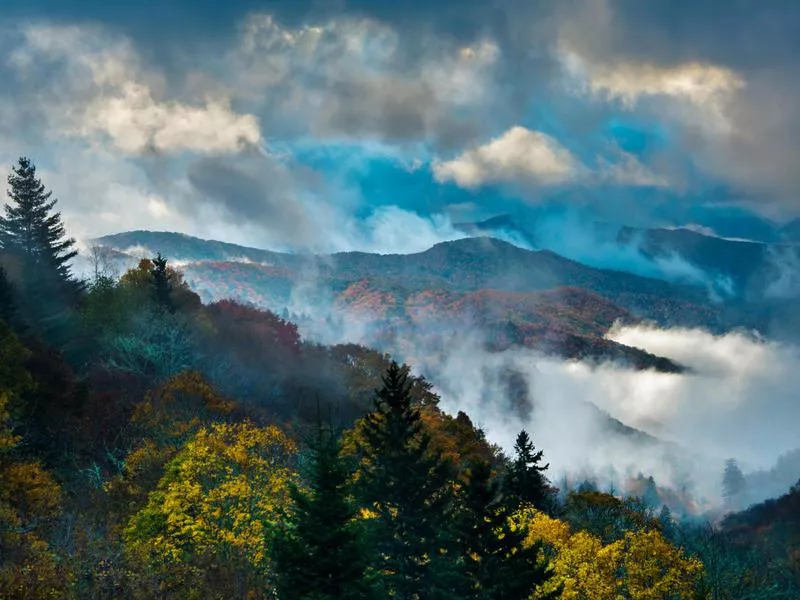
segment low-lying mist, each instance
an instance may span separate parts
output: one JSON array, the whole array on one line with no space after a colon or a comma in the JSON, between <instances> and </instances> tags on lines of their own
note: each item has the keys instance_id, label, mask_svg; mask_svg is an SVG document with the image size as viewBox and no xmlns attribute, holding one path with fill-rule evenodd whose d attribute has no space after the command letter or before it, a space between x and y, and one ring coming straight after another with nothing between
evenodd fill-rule
<instances>
[{"instance_id":1,"label":"low-lying mist","mask_svg":"<svg viewBox=\"0 0 800 600\"><path fill-rule=\"evenodd\" d=\"M561 360L522 350L493 354L482 351L479 341L460 343L445 359L433 378L448 410L465 410L482 426L493 441L510 450L516 432L523 427L530 430L551 461L551 473L557 482L564 474L582 474L602 481L617 476L653 475L659 484L677 488L691 482L697 494L709 500L720 499L722 467L726 458L736 458L745 471L770 468L780 456L800 446L797 429L800 412L797 391L800 380L800 355L797 348L764 341L741 333L714 336L702 330L660 329L639 326L614 329L608 336L616 341L676 360L690 369L682 374L639 371L611 363L596 364ZM533 410L527 416L510 408L504 398L505 390L490 373L511 367L524 376ZM601 413L592 409L592 404L620 422L668 443L652 444L616 433ZM792 482L776 482L776 488L753 492L762 498L786 491ZM800 467L793 478L800 478Z\"/></svg>"},{"instance_id":2,"label":"low-lying mist","mask_svg":"<svg viewBox=\"0 0 800 600\"><path fill-rule=\"evenodd\" d=\"M431 341L429 334L424 340L411 329L396 331L386 350L394 351L432 381L447 412L465 411L486 432L489 439L510 453L518 430L526 428L551 464L549 475L557 486L566 476L572 481L593 480L602 488L624 489L625 479L652 475L659 486L689 493L697 502L696 510L711 509L721 503L724 460L734 457L745 472L768 471L781 456L800 447L797 425L800 420L800 349L743 332L715 335L700 329L663 329L641 325L612 328L607 337L617 342L675 360L688 369L683 373L665 373L652 370L638 370L613 362L570 361L521 348L495 352L486 349L487 338L478 330L470 327L446 339ZM305 321L304 335L329 343L342 342L373 343L375 333L368 321L357 315L327 315L324 320ZM800 463L777 479L760 477L759 489L750 490L748 499L753 502L784 493L800 476Z\"/></svg>"}]
</instances>

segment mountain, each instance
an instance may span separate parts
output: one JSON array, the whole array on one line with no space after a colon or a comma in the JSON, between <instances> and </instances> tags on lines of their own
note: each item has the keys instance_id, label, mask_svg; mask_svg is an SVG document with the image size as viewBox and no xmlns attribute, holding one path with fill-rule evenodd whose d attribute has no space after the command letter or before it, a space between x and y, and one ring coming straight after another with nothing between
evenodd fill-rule
<instances>
[{"instance_id":1,"label":"mountain","mask_svg":"<svg viewBox=\"0 0 800 600\"><path fill-rule=\"evenodd\" d=\"M406 255L383 255L355 252L326 255L298 255L278 253L169 233L139 231L96 239L100 246L124 253L133 264L137 251L146 256L159 252L180 264L189 283L208 301L232 297L283 312L290 311L302 322L317 316L358 318L367 337L361 341L389 346L403 343L397 332L412 328L428 336L447 330L458 330L468 323L484 333L489 347L499 349L519 345L572 358L615 359L642 368L651 367L672 372L681 368L673 362L608 340L604 336L615 321L637 322L643 318L667 325L726 327L726 314L710 302L704 290L615 271L592 268L545 250L531 251L488 237L469 238L437 244L424 252Z\"/></svg>"},{"instance_id":2,"label":"mountain","mask_svg":"<svg viewBox=\"0 0 800 600\"><path fill-rule=\"evenodd\" d=\"M607 252L615 245L620 251L631 250L642 259L652 263L649 276L656 276L661 271L660 279L675 280L712 289L723 297L741 299L751 302L767 301L789 295L800 296L800 282L788 293L780 288L788 276L800 280L800 248L796 243L800 238L800 225L794 221L783 228L781 243L718 236L712 231L697 227L640 228L595 221L583 222L566 221L564 237L575 236ZM501 215L476 223L463 223L456 225L459 230L470 235L506 236L523 241L532 248L552 249L566 245L553 240L552 227L560 225L558 221L519 220L509 215Z\"/></svg>"}]
</instances>

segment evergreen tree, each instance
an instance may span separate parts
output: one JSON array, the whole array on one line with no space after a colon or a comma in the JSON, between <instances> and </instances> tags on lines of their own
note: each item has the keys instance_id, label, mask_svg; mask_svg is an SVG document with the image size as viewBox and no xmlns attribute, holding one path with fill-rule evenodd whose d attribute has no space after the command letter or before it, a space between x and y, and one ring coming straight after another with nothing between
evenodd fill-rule
<instances>
[{"instance_id":1,"label":"evergreen tree","mask_svg":"<svg viewBox=\"0 0 800 600\"><path fill-rule=\"evenodd\" d=\"M641 497L643 504L649 509L656 509L662 503L653 477L649 476L645 481L645 487Z\"/></svg>"},{"instance_id":2,"label":"evergreen tree","mask_svg":"<svg viewBox=\"0 0 800 600\"><path fill-rule=\"evenodd\" d=\"M663 504L659 513L658 521L661 526L661 530L664 536L669 540L674 541L676 529L675 523L673 519L672 513L668 506Z\"/></svg>"},{"instance_id":3,"label":"evergreen tree","mask_svg":"<svg viewBox=\"0 0 800 600\"><path fill-rule=\"evenodd\" d=\"M167 265L167 260L159 252L156 258L152 259L152 268L151 272L153 288L154 298L157 304L170 312L174 312L174 306L172 296L172 286Z\"/></svg>"},{"instance_id":4,"label":"evergreen tree","mask_svg":"<svg viewBox=\"0 0 800 600\"><path fill-rule=\"evenodd\" d=\"M526 431L522 430L517 436L514 448L515 455L508 467L504 489L507 500L513 508L523 504L529 504L541 510L547 510L551 508L554 491L543 474L549 467L549 463L542 466L538 465L543 457L543 450L535 451L535 447Z\"/></svg>"},{"instance_id":5,"label":"evergreen tree","mask_svg":"<svg viewBox=\"0 0 800 600\"><path fill-rule=\"evenodd\" d=\"M418 409L412 405L408 367L392 362L383 378L383 386L377 393L374 410L364 418L358 447L362 458L361 477L361 498L365 507L376 514L373 547L376 558L376 568L383 576L384 595L398 600L452 598L455 556L449 552L451 542L449 525L453 507L451 466L430 449L430 436L424 429Z\"/></svg>"},{"instance_id":6,"label":"evergreen tree","mask_svg":"<svg viewBox=\"0 0 800 600\"><path fill-rule=\"evenodd\" d=\"M82 286L71 277L69 262L77 255L74 239L67 237L59 212L53 211L57 202L36 175L36 168L28 158L22 157L12 169L8 179L9 187L8 194L10 202L5 205L5 215L0 217L0 249L19 266L20 277L19 288L21 316L51 343L61 345L66 339L65 328L69 318L68 309L75 301Z\"/></svg>"},{"instance_id":7,"label":"evergreen tree","mask_svg":"<svg viewBox=\"0 0 800 600\"><path fill-rule=\"evenodd\" d=\"M548 567L539 544L525 547L523 543L527 535L525 529L513 529L509 522L511 511L508 505L502 502L498 482L492 478L491 467L486 461L472 464L469 480L460 493L461 513L458 519L464 578L462 597L479 600L524 600L531 597L535 591L552 577L553 573ZM558 592L546 596L538 595L537 598L558 597Z\"/></svg>"},{"instance_id":8,"label":"evergreen tree","mask_svg":"<svg viewBox=\"0 0 800 600\"><path fill-rule=\"evenodd\" d=\"M741 503L742 499L747 487L747 483L745 478L735 459L728 459L726 462L723 477L723 497L730 506L735 506Z\"/></svg>"},{"instance_id":9,"label":"evergreen tree","mask_svg":"<svg viewBox=\"0 0 800 600\"><path fill-rule=\"evenodd\" d=\"M287 600L320 600L331 599L358 600L376 597L368 577L368 558L362 541L363 525L356 520L357 510L349 497L348 482L351 474L339 453L339 444L333 434L319 427L312 449L311 465L307 491L292 486L291 493L294 505L286 527L276 539L274 551L277 576L277 588L280 598Z\"/></svg>"},{"instance_id":10,"label":"evergreen tree","mask_svg":"<svg viewBox=\"0 0 800 600\"><path fill-rule=\"evenodd\" d=\"M0 217L0 243L5 251L21 258L25 268L37 267L44 270L55 272L61 280L66 282L71 279L69 262L77 255L74 239L67 237L59 212L52 212L57 202L36 175L36 166L27 158L21 157L7 180L10 186L8 193L11 203L5 205L5 216Z\"/></svg>"}]
</instances>

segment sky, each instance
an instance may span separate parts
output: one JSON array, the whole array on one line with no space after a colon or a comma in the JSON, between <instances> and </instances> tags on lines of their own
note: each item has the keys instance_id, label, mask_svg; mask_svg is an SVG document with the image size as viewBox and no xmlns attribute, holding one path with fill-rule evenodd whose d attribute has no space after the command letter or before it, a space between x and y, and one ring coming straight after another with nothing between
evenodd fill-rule
<instances>
[{"instance_id":1,"label":"sky","mask_svg":"<svg viewBox=\"0 0 800 600\"><path fill-rule=\"evenodd\" d=\"M20 154L33 158L46 185L54 191L69 232L80 240L131 229L169 230L278 250L410 252L463 235L452 225L502 214L535 214L550 207L573 210L588 218L647 226L701 226L724 235L747 236L749 230L799 217L800 80L798 76L800 5L793 0L499 0L319 1L191 0L111 2L104 0L28 0L2 8L0 30L0 163L7 171Z\"/></svg>"}]
</instances>

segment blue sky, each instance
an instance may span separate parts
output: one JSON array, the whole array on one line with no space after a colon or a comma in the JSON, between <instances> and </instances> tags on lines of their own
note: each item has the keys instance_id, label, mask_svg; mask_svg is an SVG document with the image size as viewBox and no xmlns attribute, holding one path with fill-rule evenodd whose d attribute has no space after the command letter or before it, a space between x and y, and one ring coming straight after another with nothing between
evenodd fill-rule
<instances>
[{"instance_id":1,"label":"blue sky","mask_svg":"<svg viewBox=\"0 0 800 600\"><path fill-rule=\"evenodd\" d=\"M96 1L30 0L4 9L0 22L0 161L9 166L21 153L32 157L57 198L70 231L80 239L136 228L171 230L277 249L412 251L460 235L451 225L507 212L524 217L565 208L586 218L653 226L700 224L729 236L766 235L769 221L782 222L798 217L800 115L797 30L800 7L789 1L738 2L673 0L453 1L380 3L363 0L324 2L190 1L113 3Z\"/></svg>"}]
</instances>

